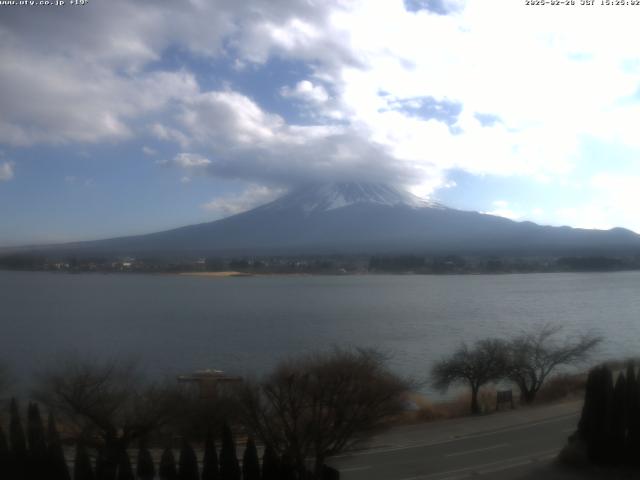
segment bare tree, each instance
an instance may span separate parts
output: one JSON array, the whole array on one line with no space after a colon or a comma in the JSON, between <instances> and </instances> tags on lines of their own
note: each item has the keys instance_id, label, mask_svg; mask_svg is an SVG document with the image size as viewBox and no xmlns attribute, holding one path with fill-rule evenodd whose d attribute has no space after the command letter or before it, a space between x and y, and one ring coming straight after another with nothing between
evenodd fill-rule
<instances>
[{"instance_id":1,"label":"bare tree","mask_svg":"<svg viewBox=\"0 0 640 480\"><path fill-rule=\"evenodd\" d=\"M560 366L577 365L587 359L597 345L602 341L601 337L590 334L584 334L572 339L556 340L562 329L559 325L546 324L536 331L520 335L509 341L509 352L506 376L517 385L521 393L521 400L525 403L532 403L535 399L538 392L550 374Z\"/></svg>"},{"instance_id":2,"label":"bare tree","mask_svg":"<svg viewBox=\"0 0 640 480\"><path fill-rule=\"evenodd\" d=\"M389 371L384 357L378 352L370 350L344 350L336 349L328 353L315 354L282 363L263 383L246 382L240 393L244 421L249 430L266 444L291 458L299 475L304 475L307 460L314 462L314 477L318 478L326 458L340 453L352 447L368 434L382 426L385 420L403 410L405 395L411 384Z\"/></svg>"},{"instance_id":3,"label":"bare tree","mask_svg":"<svg viewBox=\"0 0 640 480\"><path fill-rule=\"evenodd\" d=\"M171 421L164 430L169 430L177 434L185 436L193 441L204 441L209 431L219 432L225 423L236 424L239 414L239 409L236 392L238 384L229 384L224 388L219 388L213 396L202 396L200 391L192 386L181 384L177 393L180 399L180 410Z\"/></svg>"},{"instance_id":4,"label":"bare tree","mask_svg":"<svg viewBox=\"0 0 640 480\"><path fill-rule=\"evenodd\" d=\"M442 360L434 365L431 374L433 387L445 392L452 384L461 383L467 383L471 390L471 413L475 414L480 413L480 407L478 401L478 395L480 387L489 382L497 380L504 376L507 357L506 343L497 339L485 339L476 342L473 347L463 344L448 358Z\"/></svg>"},{"instance_id":5,"label":"bare tree","mask_svg":"<svg viewBox=\"0 0 640 480\"><path fill-rule=\"evenodd\" d=\"M119 454L134 440L143 437L162 426L174 416L179 399L175 390L170 386L145 382L133 362L127 361L110 360L101 362L74 357L69 357L40 375L39 384L34 392L34 397L64 418L66 424L76 426L78 436L88 440L98 437L103 445L107 464L114 468L117 463Z\"/></svg>"}]
</instances>

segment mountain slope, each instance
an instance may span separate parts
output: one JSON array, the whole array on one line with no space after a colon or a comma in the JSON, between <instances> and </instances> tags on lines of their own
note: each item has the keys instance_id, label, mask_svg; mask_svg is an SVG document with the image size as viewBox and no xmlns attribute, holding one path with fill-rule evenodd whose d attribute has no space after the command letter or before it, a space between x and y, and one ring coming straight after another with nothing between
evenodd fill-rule
<instances>
[{"instance_id":1,"label":"mountain slope","mask_svg":"<svg viewBox=\"0 0 640 480\"><path fill-rule=\"evenodd\" d=\"M55 246L56 251L83 254L146 256L277 255L343 253L360 254L389 253L444 253L537 255L542 254L584 254L640 252L640 236L626 229L614 229L606 231L540 226L530 222L515 222L501 217L451 209L437 203L424 200L388 185L353 183L309 185L261 207L220 220L152 234Z\"/></svg>"}]
</instances>

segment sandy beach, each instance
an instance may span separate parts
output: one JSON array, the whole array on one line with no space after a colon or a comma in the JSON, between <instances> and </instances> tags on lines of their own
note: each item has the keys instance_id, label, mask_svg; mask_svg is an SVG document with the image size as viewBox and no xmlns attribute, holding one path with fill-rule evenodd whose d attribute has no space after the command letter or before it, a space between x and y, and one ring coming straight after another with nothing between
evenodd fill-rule
<instances>
[{"instance_id":1,"label":"sandy beach","mask_svg":"<svg viewBox=\"0 0 640 480\"><path fill-rule=\"evenodd\" d=\"M249 276L255 276L250 273L239 272L235 271L220 271L218 272L182 272L178 275L196 276L207 277L228 277Z\"/></svg>"}]
</instances>

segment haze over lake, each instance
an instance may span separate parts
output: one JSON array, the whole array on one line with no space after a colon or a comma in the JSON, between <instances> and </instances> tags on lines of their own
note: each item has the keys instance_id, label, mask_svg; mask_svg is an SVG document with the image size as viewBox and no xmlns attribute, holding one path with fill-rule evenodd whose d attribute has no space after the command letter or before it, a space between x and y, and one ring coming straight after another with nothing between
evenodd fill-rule
<instances>
[{"instance_id":1,"label":"haze over lake","mask_svg":"<svg viewBox=\"0 0 640 480\"><path fill-rule=\"evenodd\" d=\"M0 276L0 354L10 366L16 378L28 379L30 374L55 360L57 353L74 350L97 356L131 355L139 358L144 369L155 375L173 375L203 368L216 368L240 375L265 373L284 357L336 345L378 347L393 354L392 368L421 379L426 376L433 361L451 352L460 342L487 336L509 335L545 322L563 323L568 334L593 331L606 337L597 354L598 359L636 354L640 333L640 272L563 274L424 276L373 275L357 276L275 276L232 278L206 278L172 275L100 274L64 274L1 271Z\"/></svg>"}]
</instances>

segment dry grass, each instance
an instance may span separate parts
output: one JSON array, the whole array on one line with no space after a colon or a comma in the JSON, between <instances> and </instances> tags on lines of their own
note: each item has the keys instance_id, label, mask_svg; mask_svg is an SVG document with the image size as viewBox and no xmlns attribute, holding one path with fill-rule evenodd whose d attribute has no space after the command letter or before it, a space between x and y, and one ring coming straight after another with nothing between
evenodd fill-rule
<instances>
[{"instance_id":1,"label":"dry grass","mask_svg":"<svg viewBox=\"0 0 640 480\"><path fill-rule=\"evenodd\" d=\"M429 422L470 416L470 409L471 397L470 392L466 391L449 400L438 402L432 402L426 397L417 393L410 394L408 400L414 405L414 409L403 414L394 420L392 424L407 424ZM584 372L580 374L561 374L549 379L538 393L535 405L539 405L569 400L574 400L579 398L583 395L587 376ZM492 413L496 411L496 401L497 391L495 386L482 388L479 395L479 401L482 414ZM515 387L513 391L515 408L519 408L519 392ZM510 405L501 405L500 410L510 410Z\"/></svg>"},{"instance_id":2,"label":"dry grass","mask_svg":"<svg viewBox=\"0 0 640 480\"><path fill-rule=\"evenodd\" d=\"M427 422L464 417L470 415L470 410L471 396L469 392L464 392L447 401L434 403L427 398L417 393L413 393L409 395L410 402L415 405L415 409L409 412L405 412L395 423L407 424ZM480 405L481 413L490 413L495 411L496 401L496 389L492 387L481 389L478 400Z\"/></svg>"},{"instance_id":3,"label":"dry grass","mask_svg":"<svg viewBox=\"0 0 640 480\"><path fill-rule=\"evenodd\" d=\"M586 383L587 374L583 373L579 374L561 374L551 378L546 382L538 393L536 400L536 404L541 404L554 402L569 399L574 399L583 395Z\"/></svg>"},{"instance_id":4,"label":"dry grass","mask_svg":"<svg viewBox=\"0 0 640 480\"><path fill-rule=\"evenodd\" d=\"M417 423L464 417L470 415L470 392L465 392L449 400L435 403L420 394L414 393L409 396L409 400L415 405L415 409L402 415L398 418L396 423ZM576 400L582 398L586 386L587 372L575 374L559 374L548 379L538 393L534 405L542 405L557 402ZM479 400L482 413L493 413L496 408L496 387L486 387L480 390ZM640 357L630 357L628 358L608 361L604 363L616 373L625 371L629 363L636 365L637 372L640 365ZM520 405L518 388L513 387L514 404L516 408Z\"/></svg>"}]
</instances>

